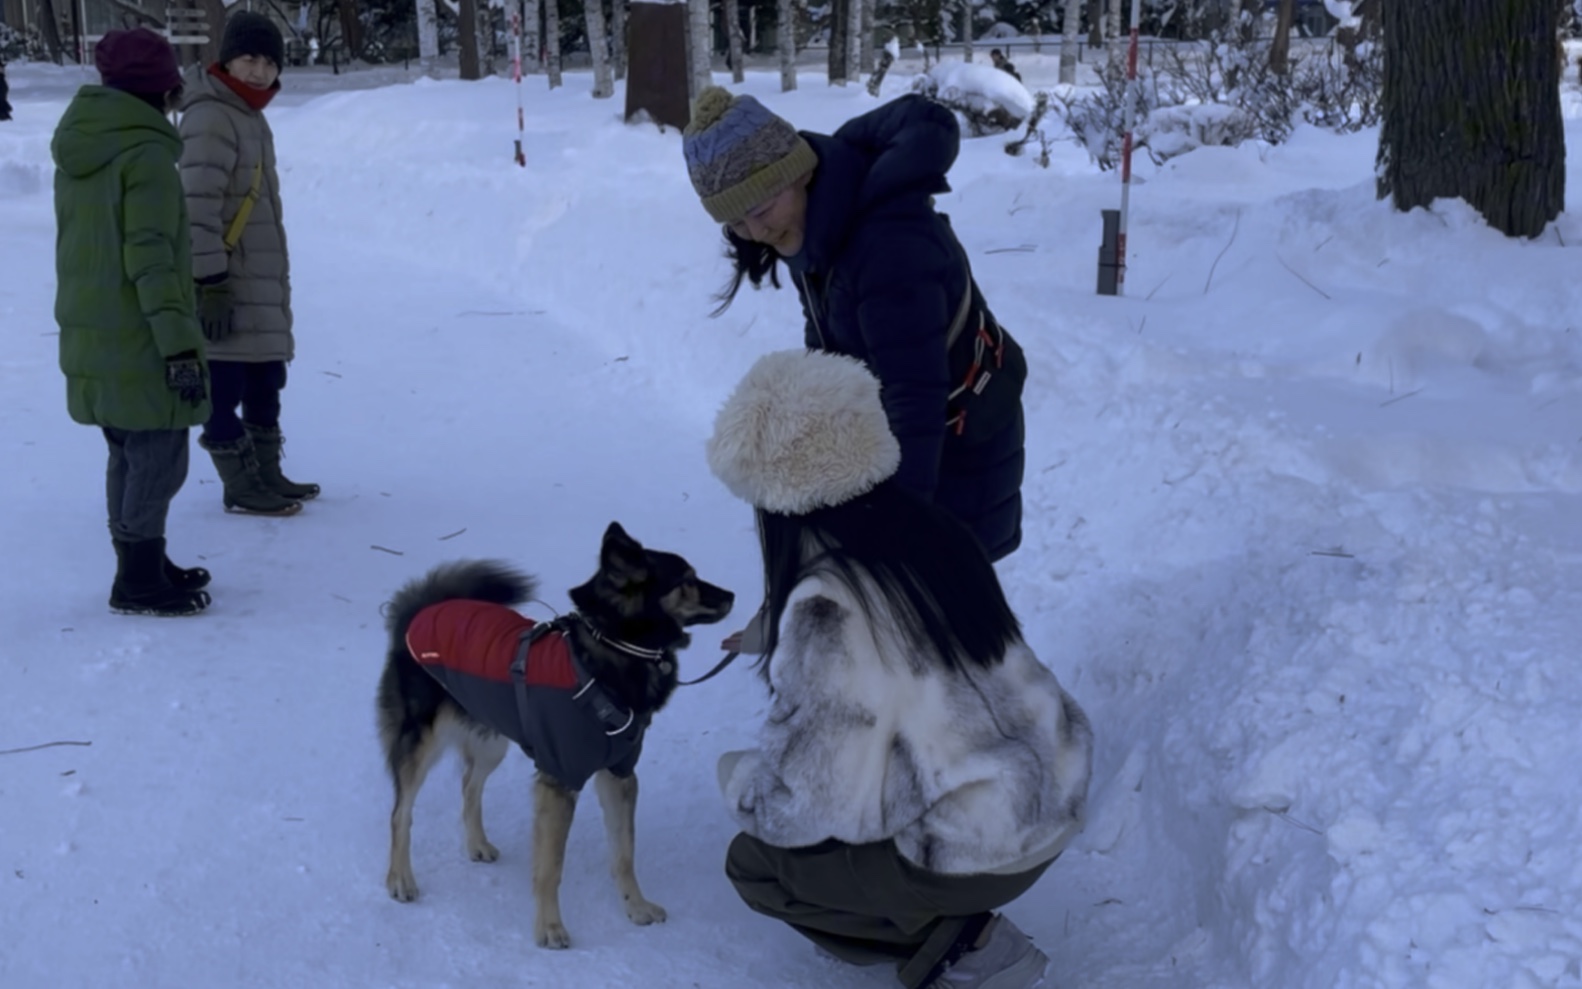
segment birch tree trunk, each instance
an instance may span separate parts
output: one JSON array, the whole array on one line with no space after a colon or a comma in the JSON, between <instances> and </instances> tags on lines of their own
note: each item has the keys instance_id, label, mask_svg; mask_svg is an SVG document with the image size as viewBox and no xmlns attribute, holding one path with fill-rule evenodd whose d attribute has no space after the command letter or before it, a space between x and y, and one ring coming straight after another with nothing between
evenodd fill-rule
<instances>
[{"instance_id":1,"label":"birch tree trunk","mask_svg":"<svg viewBox=\"0 0 1582 989\"><path fill-rule=\"evenodd\" d=\"M545 62L549 88L559 88L563 83L561 57L561 38L558 0L542 0L545 14L544 42Z\"/></svg>"},{"instance_id":2,"label":"birch tree trunk","mask_svg":"<svg viewBox=\"0 0 1582 989\"><path fill-rule=\"evenodd\" d=\"M522 53L524 64L524 71L535 72L540 71L544 66L543 39L541 24L543 13L542 0L523 0L522 27Z\"/></svg>"},{"instance_id":3,"label":"birch tree trunk","mask_svg":"<svg viewBox=\"0 0 1582 989\"><path fill-rule=\"evenodd\" d=\"M733 81L738 84L744 82L744 67L743 63L744 49L741 25L740 8L738 0L723 0L723 12L726 22L728 49Z\"/></svg>"},{"instance_id":4,"label":"birch tree trunk","mask_svg":"<svg viewBox=\"0 0 1582 989\"><path fill-rule=\"evenodd\" d=\"M694 101L703 90L712 84L712 41L710 29L710 0L688 0L689 16L688 46L690 74L690 96Z\"/></svg>"},{"instance_id":5,"label":"birch tree trunk","mask_svg":"<svg viewBox=\"0 0 1582 989\"><path fill-rule=\"evenodd\" d=\"M607 43L605 14L602 0L585 0L584 7L587 34L594 77L592 96L598 99L613 97L614 88Z\"/></svg>"},{"instance_id":6,"label":"birch tree trunk","mask_svg":"<svg viewBox=\"0 0 1582 989\"><path fill-rule=\"evenodd\" d=\"M1080 28L1080 6L1083 0L1065 0L1064 17L1060 55L1059 80L1061 84L1075 84L1076 78L1078 32Z\"/></svg>"},{"instance_id":7,"label":"birch tree trunk","mask_svg":"<svg viewBox=\"0 0 1582 989\"><path fill-rule=\"evenodd\" d=\"M1113 40L1125 37L1129 32L1130 21L1129 0L1105 0L1108 4L1107 33L1109 38Z\"/></svg>"},{"instance_id":8,"label":"birch tree trunk","mask_svg":"<svg viewBox=\"0 0 1582 989\"><path fill-rule=\"evenodd\" d=\"M416 15L418 34L420 69L425 74L429 74L433 68L433 60L439 56L437 9L437 0L416 0Z\"/></svg>"},{"instance_id":9,"label":"birch tree trunk","mask_svg":"<svg viewBox=\"0 0 1582 989\"><path fill-rule=\"evenodd\" d=\"M627 0L612 0L611 25L612 36L611 43L614 77L618 80L626 79L627 69L627 49L626 44Z\"/></svg>"},{"instance_id":10,"label":"birch tree trunk","mask_svg":"<svg viewBox=\"0 0 1582 989\"><path fill-rule=\"evenodd\" d=\"M779 54L782 92L797 90L796 51L796 9L794 0L778 0L777 9L777 46Z\"/></svg>"}]
</instances>

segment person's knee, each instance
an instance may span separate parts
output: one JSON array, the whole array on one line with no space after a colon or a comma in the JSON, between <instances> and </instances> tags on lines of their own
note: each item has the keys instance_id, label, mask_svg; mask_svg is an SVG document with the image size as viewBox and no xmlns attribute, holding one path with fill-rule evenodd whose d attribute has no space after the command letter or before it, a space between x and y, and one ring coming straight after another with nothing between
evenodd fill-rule
<instances>
[{"instance_id":1,"label":"person's knee","mask_svg":"<svg viewBox=\"0 0 1582 989\"><path fill-rule=\"evenodd\" d=\"M728 847L725 866L726 875L739 889L742 884L751 884L772 878L775 874L769 863L763 843L744 832L737 834Z\"/></svg>"}]
</instances>

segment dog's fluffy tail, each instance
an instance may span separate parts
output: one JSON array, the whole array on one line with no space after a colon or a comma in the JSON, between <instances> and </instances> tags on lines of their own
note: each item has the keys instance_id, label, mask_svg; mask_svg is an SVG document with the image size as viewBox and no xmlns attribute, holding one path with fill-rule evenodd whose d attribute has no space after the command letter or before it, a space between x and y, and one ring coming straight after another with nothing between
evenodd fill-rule
<instances>
[{"instance_id":1,"label":"dog's fluffy tail","mask_svg":"<svg viewBox=\"0 0 1582 989\"><path fill-rule=\"evenodd\" d=\"M403 586L392 598L387 614L387 626L395 642L401 641L414 617L425 608L448 600L465 599L514 606L530 600L537 593L537 583L534 578L500 561L488 560L465 560L441 565Z\"/></svg>"}]
</instances>

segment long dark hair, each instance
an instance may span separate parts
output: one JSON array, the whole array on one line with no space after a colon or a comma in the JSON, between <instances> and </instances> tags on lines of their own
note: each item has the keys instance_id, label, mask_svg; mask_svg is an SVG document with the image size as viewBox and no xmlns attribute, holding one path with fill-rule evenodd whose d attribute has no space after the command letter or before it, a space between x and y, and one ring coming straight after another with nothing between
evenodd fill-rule
<instances>
[{"instance_id":1,"label":"long dark hair","mask_svg":"<svg viewBox=\"0 0 1582 989\"><path fill-rule=\"evenodd\" d=\"M778 639L779 624L793 589L803 578L816 574L834 577L853 590L869 623L890 619L910 649L908 659L918 673L929 660L952 671L964 665L988 667L1000 662L1007 648L1022 635L990 560L975 536L958 519L889 480L865 495L842 504L794 516L757 510L756 514L764 554L766 601L770 618L760 672L766 672Z\"/></svg>"},{"instance_id":2,"label":"long dark hair","mask_svg":"<svg viewBox=\"0 0 1582 989\"><path fill-rule=\"evenodd\" d=\"M725 286L715 297L720 303L710 316L717 317L725 312L734 300L744 281L750 281L754 289L761 289L766 278L775 289L781 288L778 273L779 256L774 247L738 236L727 226L722 229L726 243L725 256L732 264L732 276Z\"/></svg>"}]
</instances>

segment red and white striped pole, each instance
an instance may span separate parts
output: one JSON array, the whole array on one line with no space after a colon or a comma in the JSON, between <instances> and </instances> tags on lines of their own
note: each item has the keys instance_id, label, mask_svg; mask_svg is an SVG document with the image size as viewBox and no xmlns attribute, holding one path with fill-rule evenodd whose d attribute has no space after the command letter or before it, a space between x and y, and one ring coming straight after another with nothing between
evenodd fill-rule
<instances>
[{"instance_id":1,"label":"red and white striped pole","mask_svg":"<svg viewBox=\"0 0 1582 989\"><path fill-rule=\"evenodd\" d=\"M1135 112L1137 101L1137 71L1140 23L1140 0L1132 0L1127 65L1127 80L1124 113L1124 129L1121 172L1122 184L1118 235L1116 239L1116 290L1118 295L1124 295L1131 167L1134 140Z\"/></svg>"},{"instance_id":2,"label":"red and white striped pole","mask_svg":"<svg viewBox=\"0 0 1582 989\"><path fill-rule=\"evenodd\" d=\"M516 111L517 133L514 143L514 160L520 167L525 167L525 155L523 146L524 118L522 99L522 70L521 66L522 22L520 0L513 3L510 17L511 25L511 54L517 106Z\"/></svg>"}]
</instances>

